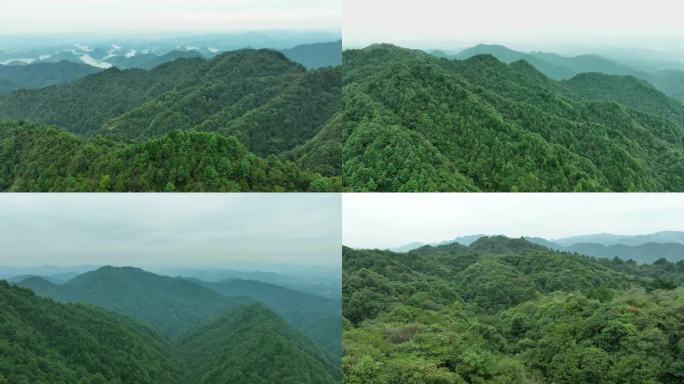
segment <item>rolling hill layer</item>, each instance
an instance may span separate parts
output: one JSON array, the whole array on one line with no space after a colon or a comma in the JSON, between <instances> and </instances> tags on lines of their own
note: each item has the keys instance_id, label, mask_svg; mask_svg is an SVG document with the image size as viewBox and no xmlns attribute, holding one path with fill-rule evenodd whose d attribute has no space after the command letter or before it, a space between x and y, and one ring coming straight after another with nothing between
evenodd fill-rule
<instances>
[{"instance_id":1,"label":"rolling hill layer","mask_svg":"<svg viewBox=\"0 0 684 384\"><path fill-rule=\"evenodd\" d=\"M684 191L684 124L681 119L684 106L634 78L594 74L581 76L562 82L549 79L524 60L505 64L488 55L478 55L462 61L439 58L422 52L385 45L376 45L360 50L344 51L344 79L345 123L343 137L343 175L346 190L358 191Z\"/></svg>"},{"instance_id":2,"label":"rolling hill layer","mask_svg":"<svg viewBox=\"0 0 684 384\"><path fill-rule=\"evenodd\" d=\"M380 384L400 382L415 383L600 383L675 383L684 379L681 337L683 329L684 267L666 262L650 266L639 266L617 260L601 260L551 250L524 240L495 237L479 239L468 246L455 244L417 249L408 253L395 253L388 251L343 249L344 279L343 382Z\"/></svg>"},{"instance_id":3,"label":"rolling hill layer","mask_svg":"<svg viewBox=\"0 0 684 384\"><path fill-rule=\"evenodd\" d=\"M0 128L4 172L2 189L52 191L97 190L101 181L105 190L144 191L161 191L168 188L181 191L275 191L340 190L339 179L340 166L339 113L341 106L341 76L339 67L308 70L277 52L268 50L242 50L221 54L209 60L198 58L182 58L157 66L151 70L111 68L68 84L33 90L21 90L0 96L0 118L7 119ZM85 151L87 164L74 164L72 160ZM67 163L56 171L44 163ZM55 148L45 148L46 141L60 141ZM69 132L78 136L62 134L49 126ZM265 182L248 181L251 176ZM29 121L39 126L13 121Z\"/></svg>"},{"instance_id":4,"label":"rolling hill layer","mask_svg":"<svg viewBox=\"0 0 684 384\"><path fill-rule=\"evenodd\" d=\"M212 317L236 308L251 301L245 298L228 298L200 285L183 279L161 276L135 268L103 267L97 270L80 275L63 284L53 284L39 277L30 278L17 283L24 287L29 288L39 295L61 302L73 302L88 303L138 319L167 336L174 338Z\"/></svg>"},{"instance_id":5,"label":"rolling hill layer","mask_svg":"<svg viewBox=\"0 0 684 384\"><path fill-rule=\"evenodd\" d=\"M684 82L684 71L680 69L672 69L664 70L647 65L642 69L594 54L587 54L571 57L545 52L533 52L527 53L516 51L501 45L479 44L479 45L466 49L454 55L450 55L442 53L437 56L442 57L453 58L464 60L474 56L484 54L491 55L503 62L508 63L523 60L534 66L538 70L550 78L557 80L566 80L583 73L601 73L609 75L630 76L647 81L665 94L680 101L684 101L682 86Z\"/></svg>"}]
</instances>

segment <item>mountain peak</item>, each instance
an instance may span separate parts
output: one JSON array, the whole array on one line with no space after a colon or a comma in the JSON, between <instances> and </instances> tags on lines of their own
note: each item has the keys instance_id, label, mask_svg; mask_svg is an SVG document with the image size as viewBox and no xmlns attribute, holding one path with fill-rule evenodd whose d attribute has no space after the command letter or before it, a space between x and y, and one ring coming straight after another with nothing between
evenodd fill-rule
<instances>
[{"instance_id":1,"label":"mountain peak","mask_svg":"<svg viewBox=\"0 0 684 384\"><path fill-rule=\"evenodd\" d=\"M544 247L530 242L524 238L509 238L502 235L497 236L483 237L472 243L469 247L470 250L494 252L521 251L537 249L545 249Z\"/></svg>"}]
</instances>

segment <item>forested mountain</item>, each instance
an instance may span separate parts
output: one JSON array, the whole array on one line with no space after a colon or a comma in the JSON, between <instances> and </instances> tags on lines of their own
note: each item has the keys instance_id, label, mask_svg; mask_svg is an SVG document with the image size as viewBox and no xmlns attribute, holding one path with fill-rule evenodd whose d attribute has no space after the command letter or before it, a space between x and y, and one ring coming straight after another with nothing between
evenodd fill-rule
<instances>
[{"instance_id":1,"label":"forested mountain","mask_svg":"<svg viewBox=\"0 0 684 384\"><path fill-rule=\"evenodd\" d=\"M632 85L624 88L628 95L615 95L618 86L607 90L597 89L594 82L577 79L562 83L548 78L524 60L505 64L488 55L478 55L462 61L438 58L423 52L389 45L374 45L364 49L344 51L344 77L345 123L343 135L343 173L346 189L357 191L679 191L684 189L684 124L678 119L684 106L631 78L613 78L607 75L592 75L607 83L623 82ZM654 95L668 102L662 105L642 101L653 100Z\"/></svg>"},{"instance_id":2,"label":"forested mountain","mask_svg":"<svg viewBox=\"0 0 684 384\"><path fill-rule=\"evenodd\" d=\"M262 303L274 311L292 326L302 332L332 356L339 363L341 349L341 302L337 300L326 299L321 297L299 292L279 286L256 281L237 279L231 279L215 283L199 282L201 284L228 297L246 297Z\"/></svg>"},{"instance_id":3,"label":"forested mountain","mask_svg":"<svg viewBox=\"0 0 684 384\"><path fill-rule=\"evenodd\" d=\"M29 121L55 126L78 136L73 136L42 125L7 122L0 123L0 157L3 161L2 188L6 190L73 191L83 190L150 191L277 191L340 190L340 143L341 75L339 67L309 70L288 60L283 54L268 50L242 50L219 55L212 59L181 58L149 70L112 68L65 85L33 90L20 90L0 97L0 118ZM86 153L87 162L81 162L81 153ZM61 167L49 167L61 163Z\"/></svg>"},{"instance_id":4,"label":"forested mountain","mask_svg":"<svg viewBox=\"0 0 684 384\"><path fill-rule=\"evenodd\" d=\"M433 247L427 246L408 253L395 253L388 251L343 249L343 311L345 322L343 333L343 383L560 383L680 383L684 378L684 348L680 340L684 327L684 262L673 264L663 260L653 265L640 266L618 260L603 260L550 250L522 239L480 238L469 246L458 244Z\"/></svg>"},{"instance_id":5,"label":"forested mountain","mask_svg":"<svg viewBox=\"0 0 684 384\"><path fill-rule=\"evenodd\" d=\"M308 44L299 45L292 48L281 50L282 53L291 60L301 64L308 68L320 68L332 66L337 66L342 64L342 40L333 42Z\"/></svg>"},{"instance_id":6,"label":"forested mountain","mask_svg":"<svg viewBox=\"0 0 684 384\"><path fill-rule=\"evenodd\" d=\"M98 72L100 69L86 64L63 61L55 63L39 63L21 66L11 65L0 65L0 93L21 89L43 88L48 86L61 84L73 81Z\"/></svg>"},{"instance_id":7,"label":"forested mountain","mask_svg":"<svg viewBox=\"0 0 684 384\"><path fill-rule=\"evenodd\" d=\"M245 298L228 298L198 284L182 279L156 275L136 268L126 267L121 268L111 267L103 267L97 270L80 275L61 285L53 284L41 278L32 278L19 282L21 286L29 288L38 294L62 302L75 302L88 303L138 319L167 336L176 337L209 318L226 312L251 301Z\"/></svg>"},{"instance_id":8,"label":"forested mountain","mask_svg":"<svg viewBox=\"0 0 684 384\"><path fill-rule=\"evenodd\" d=\"M59 304L35 296L31 291L0 281L0 361L0 383L7 384L90 383L189 383L184 362L179 354L165 339L138 323L90 306L71 304Z\"/></svg>"},{"instance_id":9,"label":"forested mountain","mask_svg":"<svg viewBox=\"0 0 684 384\"><path fill-rule=\"evenodd\" d=\"M157 382L200 384L245 383L300 383L321 384L339 382L341 311L339 300L334 307L332 301L267 284L247 281L211 283L178 277L174 278L157 275L133 267L103 267L78 276L63 284L55 284L39 277L30 277L18 283L39 295L61 302L87 303L94 306L78 304L61 304L37 298L26 289L3 285L57 308L73 308L90 311L122 322L121 327L128 326L154 340L166 349L158 351L174 368L164 373L171 379L165 380L166 375L149 376ZM5 372L20 375L28 375L31 369L29 364L6 368L0 360L0 374L9 379ZM59 348L72 345L47 333L40 340L52 344L60 342ZM121 362L134 357L123 350L118 357ZM100 362L93 366L93 375L105 366ZM83 338L95 327L96 323L81 332ZM158 346L153 344L137 353L146 353ZM337 345L337 351L324 351L320 345L329 349L332 344ZM25 317L31 313L25 308L16 308ZM145 365L150 357L141 356L141 366ZM109 314L95 306L111 310L119 315ZM0 350L5 340L7 334L0 336ZM73 322L76 326L82 321L88 321L92 316ZM140 381L122 379L121 383L150 381ZM266 306L270 306L283 315L278 315ZM136 364L130 374L138 374ZM295 330L294 326L307 331L305 333ZM214 285L221 293L206 286ZM163 367L164 360L153 368ZM92 380L86 383L111 382ZM15 381L20 384L36 381ZM15 332L10 326L5 332ZM35 342L26 344L33 349ZM34 319L41 325L41 317ZM0 302L4 299L0 289ZM110 337L123 337L112 333ZM25 339L15 341L21 345ZM157 336L156 331L167 337ZM52 378L47 371L45 378Z\"/></svg>"},{"instance_id":10,"label":"forested mountain","mask_svg":"<svg viewBox=\"0 0 684 384\"><path fill-rule=\"evenodd\" d=\"M340 371L339 366L324 357L322 352L298 332L294 331L280 318L271 311L259 304L241 307L241 308L204 325L181 340L180 345L186 356L193 376L197 378L197 384L243 383L256 384L280 383L285 384L330 384L339 382Z\"/></svg>"}]
</instances>

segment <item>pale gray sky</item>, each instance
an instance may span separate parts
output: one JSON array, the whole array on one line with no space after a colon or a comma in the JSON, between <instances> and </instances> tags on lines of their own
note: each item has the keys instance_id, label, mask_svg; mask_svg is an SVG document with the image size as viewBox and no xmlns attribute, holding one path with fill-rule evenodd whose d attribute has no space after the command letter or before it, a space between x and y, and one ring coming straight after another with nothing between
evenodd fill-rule
<instances>
[{"instance_id":1,"label":"pale gray sky","mask_svg":"<svg viewBox=\"0 0 684 384\"><path fill-rule=\"evenodd\" d=\"M506 44L518 49L543 49L556 48L560 45L587 45L632 46L661 49L671 47L680 47L684 37L684 24L681 19L684 12L684 3L678 0L573 0L518 0L514 1L492 0L464 1L438 0L405 1L383 0L344 0L343 34L345 47L357 47L379 42L387 42L415 48L463 48L477 43Z\"/></svg>"},{"instance_id":2,"label":"pale gray sky","mask_svg":"<svg viewBox=\"0 0 684 384\"><path fill-rule=\"evenodd\" d=\"M504 193L498 194L462 193L408 194L343 194L343 244L357 248L391 248L414 242L433 243L471 234L503 234L510 237L537 236L552 239L570 236L597 233L609 233L630 235L651 233L666 230L684 230L684 194L612 194L608 193L586 194L571 193L565 194L520 194Z\"/></svg>"},{"instance_id":3,"label":"pale gray sky","mask_svg":"<svg viewBox=\"0 0 684 384\"><path fill-rule=\"evenodd\" d=\"M340 267L341 259L341 198L339 194L253 194L0 194L0 265L9 266L53 265L62 266L83 265L121 265L214 266L229 267L236 262L294 264L310 266Z\"/></svg>"},{"instance_id":4,"label":"pale gray sky","mask_svg":"<svg viewBox=\"0 0 684 384\"><path fill-rule=\"evenodd\" d=\"M220 31L282 29L303 30L339 30L341 21L342 0L141 0L3 0L0 5L0 34L51 33L78 32L165 31Z\"/></svg>"}]
</instances>

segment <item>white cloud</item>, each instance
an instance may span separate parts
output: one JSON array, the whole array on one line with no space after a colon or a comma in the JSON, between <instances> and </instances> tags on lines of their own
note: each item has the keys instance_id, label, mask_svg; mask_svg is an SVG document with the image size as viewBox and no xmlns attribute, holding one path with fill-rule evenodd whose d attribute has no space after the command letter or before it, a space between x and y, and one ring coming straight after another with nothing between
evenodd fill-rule
<instances>
[{"instance_id":1,"label":"white cloud","mask_svg":"<svg viewBox=\"0 0 684 384\"><path fill-rule=\"evenodd\" d=\"M100 61L94 58L88 54L84 54L79 57L79 58L83 63L96 67L104 69L112 68L112 64L108 63L104 61Z\"/></svg>"}]
</instances>

